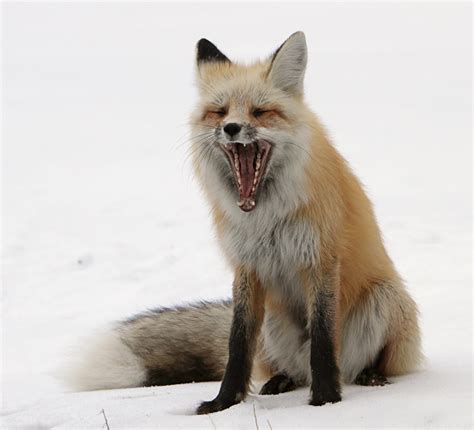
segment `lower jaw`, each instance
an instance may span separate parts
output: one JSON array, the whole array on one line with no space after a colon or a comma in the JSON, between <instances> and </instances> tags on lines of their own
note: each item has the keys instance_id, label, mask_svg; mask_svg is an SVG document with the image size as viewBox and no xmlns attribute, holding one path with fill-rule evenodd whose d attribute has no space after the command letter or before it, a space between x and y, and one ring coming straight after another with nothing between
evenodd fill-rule
<instances>
[{"instance_id":1,"label":"lower jaw","mask_svg":"<svg viewBox=\"0 0 474 430\"><path fill-rule=\"evenodd\" d=\"M257 202L255 196L252 196L248 197L240 197L240 198L237 204L241 210L245 212L249 212L255 209Z\"/></svg>"}]
</instances>

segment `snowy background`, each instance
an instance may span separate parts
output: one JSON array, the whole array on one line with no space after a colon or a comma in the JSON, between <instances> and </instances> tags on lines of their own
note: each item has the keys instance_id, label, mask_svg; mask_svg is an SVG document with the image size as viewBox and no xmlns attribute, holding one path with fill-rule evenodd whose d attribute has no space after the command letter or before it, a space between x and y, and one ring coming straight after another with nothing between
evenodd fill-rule
<instances>
[{"instance_id":1,"label":"snowy background","mask_svg":"<svg viewBox=\"0 0 474 430\"><path fill-rule=\"evenodd\" d=\"M105 428L105 415L111 429L174 427L279 429L294 427L471 427L472 421L471 160L471 5L467 3L333 3L307 4L185 4L99 3L3 4L3 137L2 179L3 185L2 428ZM149 307L230 296L231 276L216 247L205 203L192 175L187 154L188 141L187 118L197 96L193 87L194 45L203 36L215 42L230 58L249 60L271 53L295 30L306 31L310 60L306 78L307 100L329 129L334 142L366 185L374 204L389 250L420 308L427 366L423 372L395 379L393 384L382 388L345 387L343 402L321 408L307 407L308 389L271 397L250 395L245 403L211 416L192 416L195 405L217 394L217 383L69 394L54 373L69 361L68 351L98 327Z\"/></svg>"}]
</instances>

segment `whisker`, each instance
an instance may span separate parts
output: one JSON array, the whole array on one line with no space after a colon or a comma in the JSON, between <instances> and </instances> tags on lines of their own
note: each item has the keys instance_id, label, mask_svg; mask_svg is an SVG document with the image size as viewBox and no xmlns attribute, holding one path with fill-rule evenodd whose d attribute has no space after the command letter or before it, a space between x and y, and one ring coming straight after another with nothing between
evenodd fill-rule
<instances>
[{"instance_id":1,"label":"whisker","mask_svg":"<svg viewBox=\"0 0 474 430\"><path fill-rule=\"evenodd\" d=\"M187 144L186 148L186 152L191 151L196 147L205 144L208 140L210 141L215 139L215 137L212 133L212 135L206 134L208 135L205 135L193 137L189 139L178 147L176 149L180 148L181 147L185 144Z\"/></svg>"},{"instance_id":2,"label":"whisker","mask_svg":"<svg viewBox=\"0 0 474 430\"><path fill-rule=\"evenodd\" d=\"M204 147L203 148L197 155L196 157L196 161L197 163L201 163L207 158L208 160L206 161L209 161L212 153L213 147L212 145L208 145Z\"/></svg>"},{"instance_id":3,"label":"whisker","mask_svg":"<svg viewBox=\"0 0 474 430\"><path fill-rule=\"evenodd\" d=\"M190 149L189 150L185 158L185 162L187 162L191 156L196 155L196 159L198 160L199 158L199 154L203 151L207 149L212 147L211 143L215 142L214 137L206 137L208 138L203 138L199 141L194 142Z\"/></svg>"},{"instance_id":4,"label":"whisker","mask_svg":"<svg viewBox=\"0 0 474 430\"><path fill-rule=\"evenodd\" d=\"M184 136L180 138L181 142L177 141L176 149L177 149L190 142L192 143L193 141L198 139L202 137L208 136L209 137L214 136L214 132L204 132L194 135L188 136Z\"/></svg>"},{"instance_id":5,"label":"whisker","mask_svg":"<svg viewBox=\"0 0 474 430\"><path fill-rule=\"evenodd\" d=\"M202 158L203 158L205 153L212 150L212 143L214 139L209 137L210 138L205 138L201 139L199 143L196 142L190 147L182 161L181 169L183 169L190 159L194 156L196 161L199 163Z\"/></svg>"},{"instance_id":6,"label":"whisker","mask_svg":"<svg viewBox=\"0 0 474 430\"><path fill-rule=\"evenodd\" d=\"M285 144L288 144L293 146L299 149L307 154L313 161L317 161L309 151L307 151L307 149L293 142L287 141L285 141ZM271 136L267 135L264 133L259 132L257 136L262 137L271 141Z\"/></svg>"}]
</instances>

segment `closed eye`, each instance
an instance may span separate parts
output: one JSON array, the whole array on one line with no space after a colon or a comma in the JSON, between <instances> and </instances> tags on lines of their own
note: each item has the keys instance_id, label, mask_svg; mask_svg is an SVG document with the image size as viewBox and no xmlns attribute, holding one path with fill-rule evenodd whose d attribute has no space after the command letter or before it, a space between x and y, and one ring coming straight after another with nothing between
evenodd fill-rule
<instances>
[{"instance_id":1,"label":"closed eye","mask_svg":"<svg viewBox=\"0 0 474 430\"><path fill-rule=\"evenodd\" d=\"M221 117L224 117L226 114L226 110L224 109L220 109L218 110L210 110L209 113L215 114Z\"/></svg>"},{"instance_id":2,"label":"closed eye","mask_svg":"<svg viewBox=\"0 0 474 430\"><path fill-rule=\"evenodd\" d=\"M267 108L268 109L260 108L256 108L252 110L252 114L254 118L258 118L262 117L269 118L276 116L284 118L284 116L281 112L281 111L277 109Z\"/></svg>"},{"instance_id":3,"label":"closed eye","mask_svg":"<svg viewBox=\"0 0 474 430\"><path fill-rule=\"evenodd\" d=\"M254 109L252 113L253 116L255 117L259 117L268 112L269 112L268 110L260 109Z\"/></svg>"},{"instance_id":4,"label":"closed eye","mask_svg":"<svg viewBox=\"0 0 474 430\"><path fill-rule=\"evenodd\" d=\"M207 118L217 120L217 119L225 117L227 114L227 109L225 108L211 108L207 110L206 111L203 118L203 119Z\"/></svg>"}]
</instances>

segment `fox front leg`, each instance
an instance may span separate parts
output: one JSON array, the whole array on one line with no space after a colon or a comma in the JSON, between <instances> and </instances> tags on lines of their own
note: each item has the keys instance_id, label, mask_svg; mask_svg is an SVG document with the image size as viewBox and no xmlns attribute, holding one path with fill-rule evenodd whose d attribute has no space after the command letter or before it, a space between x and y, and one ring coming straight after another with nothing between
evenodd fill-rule
<instances>
[{"instance_id":1,"label":"fox front leg","mask_svg":"<svg viewBox=\"0 0 474 430\"><path fill-rule=\"evenodd\" d=\"M223 410L241 401L246 396L250 379L253 359L256 345L256 340L263 320L264 308L264 296L262 288L255 275L241 269L236 272L233 288L233 295L234 311L229 343L229 357L226 369L219 393L214 400L201 403L197 410L197 414L206 414Z\"/></svg>"},{"instance_id":2,"label":"fox front leg","mask_svg":"<svg viewBox=\"0 0 474 430\"><path fill-rule=\"evenodd\" d=\"M339 402L341 398L340 372L338 367L336 335L337 301L339 285L339 267L338 263L333 263L330 268L319 273L313 272L307 273L305 281L308 294L308 314L310 326L311 347L310 362L312 379L310 405L320 406L329 403Z\"/></svg>"}]
</instances>

